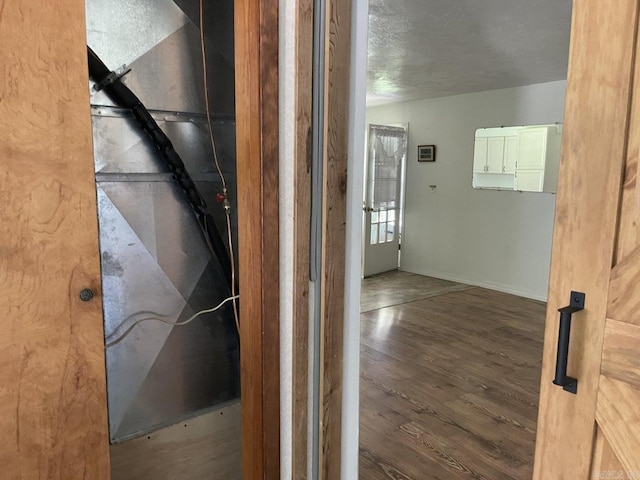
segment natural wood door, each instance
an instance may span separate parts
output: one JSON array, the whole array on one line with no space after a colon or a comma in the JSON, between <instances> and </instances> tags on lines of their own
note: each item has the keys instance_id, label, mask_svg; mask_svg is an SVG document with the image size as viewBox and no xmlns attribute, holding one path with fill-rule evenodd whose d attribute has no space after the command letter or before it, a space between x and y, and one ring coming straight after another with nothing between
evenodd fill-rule
<instances>
[{"instance_id":1,"label":"natural wood door","mask_svg":"<svg viewBox=\"0 0 640 480\"><path fill-rule=\"evenodd\" d=\"M84 0L0 0L0 309L0 477L6 479L109 479L109 469L103 327L100 294L100 273L91 127L90 121L84 4ZM91 289L96 296L85 303L78 296L83 289Z\"/></svg>"},{"instance_id":2,"label":"natural wood door","mask_svg":"<svg viewBox=\"0 0 640 480\"><path fill-rule=\"evenodd\" d=\"M640 149L640 63L637 58L638 0L582 0L574 3L574 11L562 154L557 202L542 378L534 479L538 480L585 479L640 479L640 285L640 185L637 181L638 156ZM578 379L577 395L572 394L553 384L558 336L558 308L568 305L571 289L586 293L585 310L573 315L567 374Z\"/></svg>"}]
</instances>

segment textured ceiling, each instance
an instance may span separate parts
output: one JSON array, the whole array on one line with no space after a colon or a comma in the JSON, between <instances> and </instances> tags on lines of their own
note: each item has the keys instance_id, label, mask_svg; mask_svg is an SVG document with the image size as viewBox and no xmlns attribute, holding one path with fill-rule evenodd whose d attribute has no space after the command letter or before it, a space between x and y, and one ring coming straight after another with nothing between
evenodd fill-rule
<instances>
[{"instance_id":1,"label":"textured ceiling","mask_svg":"<svg viewBox=\"0 0 640 480\"><path fill-rule=\"evenodd\" d=\"M410 100L438 97L547 82L566 78L569 44L572 0L370 0L367 103L370 106Z\"/></svg>"}]
</instances>

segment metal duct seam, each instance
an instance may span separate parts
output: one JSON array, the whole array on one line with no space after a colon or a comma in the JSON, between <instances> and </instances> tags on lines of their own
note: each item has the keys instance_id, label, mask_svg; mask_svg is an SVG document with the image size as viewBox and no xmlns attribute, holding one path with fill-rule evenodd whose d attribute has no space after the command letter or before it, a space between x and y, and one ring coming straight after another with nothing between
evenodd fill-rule
<instances>
[{"instance_id":1,"label":"metal duct seam","mask_svg":"<svg viewBox=\"0 0 640 480\"><path fill-rule=\"evenodd\" d=\"M87 46L88 52L89 75L118 106L130 110L138 123L151 139L170 169L176 182L183 191L191 206L201 227L207 243L223 270L230 292L232 289L232 269L229 254L208 210L206 202L198 191L185 166L170 140L164 133L146 108L131 90L121 82L120 77L108 68L91 48Z\"/></svg>"}]
</instances>

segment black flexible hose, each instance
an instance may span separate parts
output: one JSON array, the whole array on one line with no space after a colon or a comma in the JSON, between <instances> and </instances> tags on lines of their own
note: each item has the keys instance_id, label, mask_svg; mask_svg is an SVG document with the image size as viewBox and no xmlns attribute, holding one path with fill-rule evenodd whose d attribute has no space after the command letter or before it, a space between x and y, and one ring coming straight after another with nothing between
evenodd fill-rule
<instances>
[{"instance_id":1,"label":"black flexible hose","mask_svg":"<svg viewBox=\"0 0 640 480\"><path fill-rule=\"evenodd\" d=\"M103 90L119 107L129 109L138 123L151 139L169 167L177 183L184 192L211 247L222 269L230 291L231 290L232 274L230 257L224 242L209 213L205 202L187 171L182 160L174 148L170 140L160 128L149 112L133 92L116 77L110 83L104 80L112 73L91 48L87 46L88 50L89 76L96 82L100 83L104 82Z\"/></svg>"}]
</instances>

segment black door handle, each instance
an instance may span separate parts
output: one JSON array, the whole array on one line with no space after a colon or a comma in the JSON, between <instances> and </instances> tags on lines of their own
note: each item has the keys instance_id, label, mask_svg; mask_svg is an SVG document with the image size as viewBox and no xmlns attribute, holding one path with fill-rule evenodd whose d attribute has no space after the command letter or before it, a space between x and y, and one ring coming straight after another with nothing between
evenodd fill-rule
<instances>
[{"instance_id":1,"label":"black door handle","mask_svg":"<svg viewBox=\"0 0 640 480\"><path fill-rule=\"evenodd\" d=\"M553 381L554 385L562 386L564 390L574 394L577 394L578 379L567 376L567 369L569 342L572 314L584 309L585 301L585 293L571 291L570 305L559 309L560 317L556 367L555 377Z\"/></svg>"}]
</instances>

